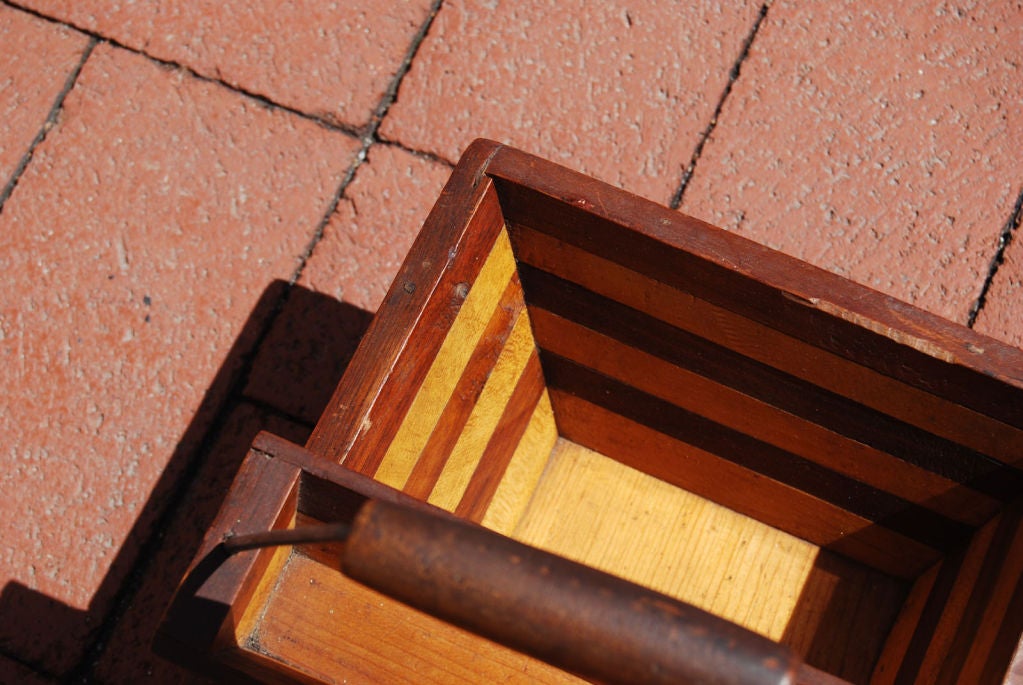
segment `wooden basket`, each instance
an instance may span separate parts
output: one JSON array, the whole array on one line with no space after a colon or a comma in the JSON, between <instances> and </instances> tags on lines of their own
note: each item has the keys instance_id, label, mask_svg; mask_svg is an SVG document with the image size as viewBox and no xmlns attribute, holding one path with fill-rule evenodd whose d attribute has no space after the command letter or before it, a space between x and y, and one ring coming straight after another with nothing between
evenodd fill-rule
<instances>
[{"instance_id":1,"label":"wooden basket","mask_svg":"<svg viewBox=\"0 0 1023 685\"><path fill-rule=\"evenodd\" d=\"M1023 655L1016 653L1023 627L1023 532L1019 502L1023 489L1023 352L784 255L516 150L480 140L460 160L304 451L266 435L257 440L158 635L159 651L203 669L277 682L578 682L573 676L405 607L341 575L333 546L246 553L225 561L210 556L224 535L351 517L366 495L395 499L390 487L505 535L623 577L709 611L791 648L811 666L854 683L1023 683ZM827 683L827 676L806 668L800 677Z\"/></svg>"}]
</instances>

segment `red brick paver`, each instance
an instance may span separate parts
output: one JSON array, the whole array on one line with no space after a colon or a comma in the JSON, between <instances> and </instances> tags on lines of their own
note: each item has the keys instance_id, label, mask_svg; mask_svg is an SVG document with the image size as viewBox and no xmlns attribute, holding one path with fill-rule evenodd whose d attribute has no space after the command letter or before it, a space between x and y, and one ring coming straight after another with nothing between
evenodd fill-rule
<instances>
[{"instance_id":1,"label":"red brick paver","mask_svg":"<svg viewBox=\"0 0 1023 685\"><path fill-rule=\"evenodd\" d=\"M454 0L443 5L380 131L384 137L454 162L471 140L482 136L509 143L573 167L663 203L669 202L727 83L728 74L758 13L759 3L588 3L581 0L496 3L483 0Z\"/></svg>"},{"instance_id":2,"label":"red brick paver","mask_svg":"<svg viewBox=\"0 0 1023 685\"><path fill-rule=\"evenodd\" d=\"M378 145L372 148L365 163L361 166L326 228L322 242L318 245L299 282L313 289L369 311L376 310L449 175L451 169L441 164L426 160L390 146Z\"/></svg>"},{"instance_id":3,"label":"red brick paver","mask_svg":"<svg viewBox=\"0 0 1023 685\"><path fill-rule=\"evenodd\" d=\"M0 648L27 650L26 661L45 660L56 672L70 666L117 583L110 572L130 530L145 535L147 522L137 520L157 478L173 479L175 465L190 453L224 390L210 386L228 356L229 348L251 346L254 331L241 328L265 286L275 277L290 276L354 155L357 142L288 113L271 110L216 85L159 66L127 51L100 45L92 55L65 104L60 125L50 133L0 215L0 276L5 297L0 312L0 378L5 391L0 400L0 426L9 447L1 454L2 517L22 524L6 530L0 574L74 611L88 612L89 620L42 627L39 640L24 626L0 626ZM219 375L228 377L237 369L224 367Z\"/></svg>"},{"instance_id":4,"label":"red brick paver","mask_svg":"<svg viewBox=\"0 0 1023 685\"><path fill-rule=\"evenodd\" d=\"M850 1L827 3L773 3L684 198L683 210L962 323L979 293L1002 226L1012 211L1023 172L1023 72L1020 61L1023 27L1018 2L981 3L968 12L940 2L904 3Z\"/></svg>"},{"instance_id":5,"label":"red brick paver","mask_svg":"<svg viewBox=\"0 0 1023 685\"><path fill-rule=\"evenodd\" d=\"M0 4L0 193L6 186L46 120L55 100L64 87L69 75L80 61L88 40L86 36L62 26L51 23Z\"/></svg>"},{"instance_id":6,"label":"red brick paver","mask_svg":"<svg viewBox=\"0 0 1023 685\"><path fill-rule=\"evenodd\" d=\"M314 424L330 397L344 367L381 300L451 171L445 165L424 159L394 147L378 144L371 148L367 159L357 170L300 279L300 287L291 296L258 355L257 364L277 371L252 377L244 394Z\"/></svg>"},{"instance_id":7,"label":"red brick paver","mask_svg":"<svg viewBox=\"0 0 1023 685\"><path fill-rule=\"evenodd\" d=\"M186 3L168 3L157 0L141 0L126 3L119 0L22 0L24 4L42 13L102 35L157 58L179 64L285 106L347 126L364 127L398 69L411 42L430 12L429 0L350 0L342 3L302 0L282 3L275 0L233 1L206 0Z\"/></svg>"}]
</instances>

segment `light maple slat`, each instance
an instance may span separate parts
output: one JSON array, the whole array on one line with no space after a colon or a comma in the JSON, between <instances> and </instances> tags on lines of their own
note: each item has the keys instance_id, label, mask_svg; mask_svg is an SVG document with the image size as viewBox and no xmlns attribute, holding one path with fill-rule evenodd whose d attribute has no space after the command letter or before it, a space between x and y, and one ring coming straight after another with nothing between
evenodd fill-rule
<instances>
[{"instance_id":1,"label":"light maple slat","mask_svg":"<svg viewBox=\"0 0 1023 685\"><path fill-rule=\"evenodd\" d=\"M662 434L677 442L716 456L720 465L729 462L762 476L760 488L773 481L809 495L831 507L837 508L896 533L906 541L913 540L935 550L948 550L967 537L968 527L887 493L883 492L725 426L713 422L552 353L544 353L546 376L555 398L568 394L653 432ZM609 454L644 470L650 470L656 460L670 482L684 475L684 461L673 461L668 455L654 455L638 449L625 455ZM590 423L591 434L579 442L602 440L605 429ZM569 429L562 408L556 398L554 406L563 433ZM846 530L837 529L834 534L841 537ZM720 496L712 493L700 493L713 498Z\"/></svg>"},{"instance_id":2,"label":"light maple slat","mask_svg":"<svg viewBox=\"0 0 1023 685\"><path fill-rule=\"evenodd\" d=\"M511 535L521 519L545 470L550 455L558 438L558 434L548 393L544 388L524 434L516 446L515 451L486 511L481 522L485 526L502 534Z\"/></svg>"},{"instance_id":3,"label":"light maple slat","mask_svg":"<svg viewBox=\"0 0 1023 685\"><path fill-rule=\"evenodd\" d=\"M732 351L560 278L521 264L519 270L530 308L541 308L564 317L699 374L898 458L1004 501L1012 500L1023 487L1023 472L1006 466L989 456L917 428L824 389Z\"/></svg>"},{"instance_id":4,"label":"light maple slat","mask_svg":"<svg viewBox=\"0 0 1023 685\"><path fill-rule=\"evenodd\" d=\"M457 442L483 390L486 381L497 362L524 306L521 289L516 275L512 277L494 309L486 328L461 373L460 378L448 397L447 402L404 486L404 491L415 497L426 499L434 487L452 450Z\"/></svg>"},{"instance_id":5,"label":"light maple slat","mask_svg":"<svg viewBox=\"0 0 1023 685\"><path fill-rule=\"evenodd\" d=\"M501 232L498 236L477 278L468 289L464 301L433 359L429 363L429 369L419 389L405 388L403 393L413 396L407 412L397 418L400 423L391 441L385 443L386 436L379 436L374 448L384 453L376 470L368 470L369 463L362 468L382 482L398 489L403 488L443 411L445 406L489 321L495 305L510 282L515 267L506 233ZM407 363L402 357L398 365Z\"/></svg>"},{"instance_id":6,"label":"light maple slat","mask_svg":"<svg viewBox=\"0 0 1023 685\"><path fill-rule=\"evenodd\" d=\"M1023 490L1023 353L843 279L523 153L482 141L460 161L309 441L310 452L262 437L209 536L209 544L237 525L282 526L286 520L348 520L368 498L399 501L449 517L426 500L458 515L663 591L790 645L808 660L798 682L831 682L834 676L880 685L943 682L1022 683L1017 652L1023 621L1023 537L1017 503ZM177 599L170 630L177 655L277 682L376 681L573 681L452 628L431 623L348 582L336 571L337 545L229 560L192 599ZM193 636L182 616L207 621ZM347 600L338 619L337 596Z\"/></svg>"},{"instance_id":7,"label":"light maple slat","mask_svg":"<svg viewBox=\"0 0 1023 685\"><path fill-rule=\"evenodd\" d=\"M476 467L480 462L515 387L535 349L528 319L524 314L519 316L498 361L486 382L483 390L428 499L430 503L450 511L454 511L468 486ZM525 416L522 423L529 419Z\"/></svg>"},{"instance_id":8,"label":"light maple slat","mask_svg":"<svg viewBox=\"0 0 1023 685\"><path fill-rule=\"evenodd\" d=\"M487 641L418 612L344 577L336 570L298 553L291 555L262 614L263 618L250 635L250 649L322 682L375 683L413 682L434 684L495 682L567 684L582 683L577 678L533 659ZM359 639L345 639L357 632Z\"/></svg>"},{"instance_id":9,"label":"light maple slat","mask_svg":"<svg viewBox=\"0 0 1023 685\"><path fill-rule=\"evenodd\" d=\"M816 546L647 475L565 439L559 441L547 470L514 536L523 541L624 577L716 614L794 648L812 664L863 683L869 675L905 590L902 583L825 552L823 557Z\"/></svg>"},{"instance_id":10,"label":"light maple slat","mask_svg":"<svg viewBox=\"0 0 1023 685\"><path fill-rule=\"evenodd\" d=\"M508 469L545 389L538 353L533 349L491 435L476 465L454 512L458 516L477 522L482 521Z\"/></svg>"},{"instance_id":11,"label":"light maple slat","mask_svg":"<svg viewBox=\"0 0 1023 685\"><path fill-rule=\"evenodd\" d=\"M1023 417L1016 409L1023 384L1023 352L914 307L743 238L626 193L601 182L503 147L488 164L487 171L496 184L507 224L528 226L592 253L604 255L616 263L845 358L1021 429Z\"/></svg>"},{"instance_id":12,"label":"light maple slat","mask_svg":"<svg viewBox=\"0 0 1023 685\"><path fill-rule=\"evenodd\" d=\"M514 534L513 538L647 586L733 621L770 638L779 639L817 554L817 547L626 466L563 438L557 442L550 464Z\"/></svg>"},{"instance_id":13,"label":"light maple slat","mask_svg":"<svg viewBox=\"0 0 1023 685\"><path fill-rule=\"evenodd\" d=\"M406 258L363 339L373 343L360 345L306 445L315 452L366 473L374 473L384 453L374 447L376 438L389 442L407 410L451 324L463 305L468 284L474 282L485 261L479 257L489 254L495 242L504 232L503 216L491 180L475 177L475 170L463 168L454 172ZM468 152L466 158L483 161L490 151ZM385 407L375 404L381 396L389 398Z\"/></svg>"}]
</instances>

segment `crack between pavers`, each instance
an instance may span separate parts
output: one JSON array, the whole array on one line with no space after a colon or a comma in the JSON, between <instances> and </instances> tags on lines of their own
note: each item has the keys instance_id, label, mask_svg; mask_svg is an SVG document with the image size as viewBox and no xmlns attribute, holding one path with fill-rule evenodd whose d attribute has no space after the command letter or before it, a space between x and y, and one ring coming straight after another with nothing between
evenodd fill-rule
<instances>
[{"instance_id":1,"label":"crack between pavers","mask_svg":"<svg viewBox=\"0 0 1023 685\"><path fill-rule=\"evenodd\" d=\"M1006 252L1023 220L1023 188L1021 188L1016 200L1013 210L1000 232L996 251L989 264L988 270L980 292L976 300L970 309L967 321L967 326L972 329L975 325L977 319L987 302L987 297L996 275L1005 257Z\"/></svg>"},{"instance_id":2,"label":"crack between pavers","mask_svg":"<svg viewBox=\"0 0 1023 685\"><path fill-rule=\"evenodd\" d=\"M749 54L754 41L766 17L772 0L766 0L761 6L756 20L744 41L739 55L729 73L729 78L723 90L709 123L700 136L689 163L684 171L678 188L672 197L669 204L670 208L677 210L681 205L685 193L694 174L696 166L703 152L705 145L717 126L725 104L734 86L740 75L741 69Z\"/></svg>"},{"instance_id":3,"label":"crack between pavers","mask_svg":"<svg viewBox=\"0 0 1023 685\"><path fill-rule=\"evenodd\" d=\"M199 72L181 63L160 58L150 54L141 49L127 45L113 38L68 21L49 16L29 7L25 7L10 0L0 0L1 4L26 13L47 22L73 30L94 39L142 57L164 68L179 71L201 81L213 84L245 97L270 110L277 110L291 114L314 123L328 130L361 139L360 128L294 108L274 101L267 97L226 81L221 78Z\"/></svg>"},{"instance_id":4,"label":"crack between pavers","mask_svg":"<svg viewBox=\"0 0 1023 685\"><path fill-rule=\"evenodd\" d=\"M388 111L396 100L400 86L429 31L444 0L434 0L425 19L411 41L404 57L365 127L361 136L361 146L345 175L331 199L325 212L318 223L309 242L299 259L299 263L295 270L289 283L289 288L296 283L304 271L316 248L323 238L326 227L344 196L358 169L365 161L372 146L381 142L378 137L377 133ZM424 153L408 150L413 154L427 155Z\"/></svg>"},{"instance_id":5,"label":"crack between pavers","mask_svg":"<svg viewBox=\"0 0 1023 685\"><path fill-rule=\"evenodd\" d=\"M43 124L19 162L7 183L0 192L0 212L1 214L7 201L17 186L22 176L29 166L37 148L44 142L49 133L56 125L65 100L77 81L83 68L99 41L93 37L89 41L83 50L79 61L66 78L64 85L54 101Z\"/></svg>"},{"instance_id":6,"label":"crack between pavers","mask_svg":"<svg viewBox=\"0 0 1023 685\"><path fill-rule=\"evenodd\" d=\"M382 138L378 136L375 142L375 144L396 149L426 161L433 162L453 170L455 163L437 153L426 151L411 147L399 141Z\"/></svg>"}]
</instances>

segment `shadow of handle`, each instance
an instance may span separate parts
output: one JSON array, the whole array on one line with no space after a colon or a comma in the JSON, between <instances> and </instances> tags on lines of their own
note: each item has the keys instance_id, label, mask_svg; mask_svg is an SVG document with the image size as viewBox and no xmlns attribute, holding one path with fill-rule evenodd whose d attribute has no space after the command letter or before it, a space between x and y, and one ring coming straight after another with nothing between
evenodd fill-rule
<instances>
[{"instance_id":1,"label":"shadow of handle","mask_svg":"<svg viewBox=\"0 0 1023 685\"><path fill-rule=\"evenodd\" d=\"M714 683L742 685L776 685L796 682L799 660L788 648L702 610L592 568L528 546L477 526L436 516L374 499L363 506L354 520L341 559L342 571L349 577L434 616L573 673L604 683Z\"/></svg>"}]
</instances>

